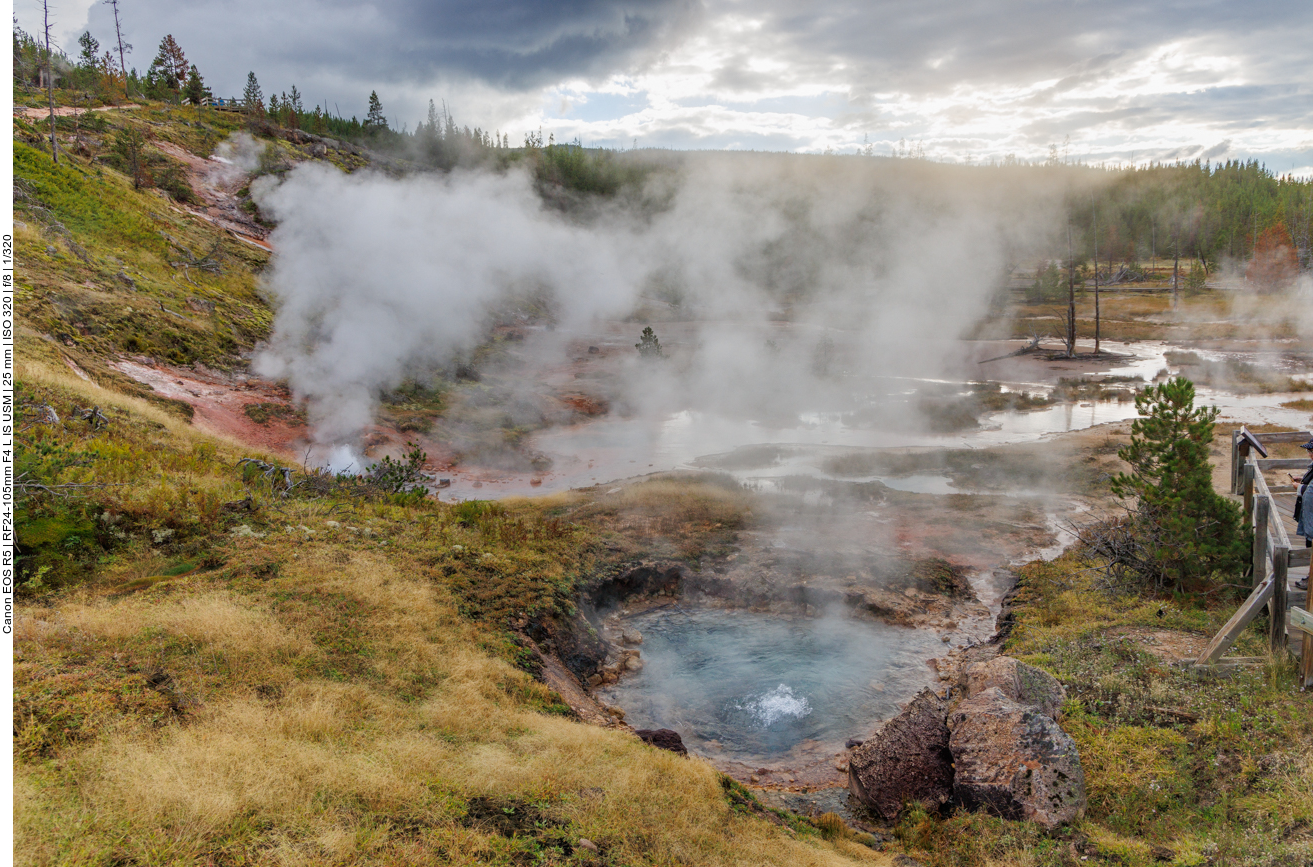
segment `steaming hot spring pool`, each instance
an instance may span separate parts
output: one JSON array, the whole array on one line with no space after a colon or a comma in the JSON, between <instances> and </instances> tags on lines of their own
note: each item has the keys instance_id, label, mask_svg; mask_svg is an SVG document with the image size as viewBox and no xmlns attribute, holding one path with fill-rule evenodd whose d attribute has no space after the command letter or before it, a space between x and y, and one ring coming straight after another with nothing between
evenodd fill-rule
<instances>
[{"instance_id":1,"label":"steaming hot spring pool","mask_svg":"<svg viewBox=\"0 0 1313 867\"><path fill-rule=\"evenodd\" d=\"M692 752L741 761L767 763L787 758L798 747L841 747L849 737L865 737L877 721L897 714L900 704L937 679L926 660L944 654L945 644L928 631L836 616L813 619L747 611L672 605L621 618L625 631L641 631L643 669L598 692L600 699L625 709L627 722L636 728L669 728L678 731Z\"/></svg>"}]
</instances>

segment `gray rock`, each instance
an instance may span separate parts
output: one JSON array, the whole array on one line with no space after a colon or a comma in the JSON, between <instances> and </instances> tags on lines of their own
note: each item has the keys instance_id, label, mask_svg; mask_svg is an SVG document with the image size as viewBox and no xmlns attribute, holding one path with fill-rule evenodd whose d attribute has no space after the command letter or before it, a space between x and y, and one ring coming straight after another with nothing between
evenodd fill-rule
<instances>
[{"instance_id":1,"label":"gray rock","mask_svg":"<svg viewBox=\"0 0 1313 867\"><path fill-rule=\"evenodd\" d=\"M851 753L848 769L849 791L861 802L887 820L895 820L907 802L918 802L933 810L948 801L953 792L953 772L949 747L949 731L945 723L946 702L930 691L922 690L900 715L890 720Z\"/></svg>"},{"instance_id":2,"label":"gray rock","mask_svg":"<svg viewBox=\"0 0 1313 867\"><path fill-rule=\"evenodd\" d=\"M658 729L656 730L635 730L634 734L647 744L682 755L687 756L687 750L683 743L680 735L675 731L668 729Z\"/></svg>"},{"instance_id":3,"label":"gray rock","mask_svg":"<svg viewBox=\"0 0 1313 867\"><path fill-rule=\"evenodd\" d=\"M1033 820L1050 829L1075 820L1085 813L1086 797L1083 771L1075 744L1053 719L1036 708L1018 704L994 686L958 704L949 715L950 747L955 768L954 795L968 809L985 809L1007 818Z\"/></svg>"},{"instance_id":4,"label":"gray rock","mask_svg":"<svg viewBox=\"0 0 1313 867\"><path fill-rule=\"evenodd\" d=\"M1057 719L1066 696L1064 688L1053 676L1044 671L1007 656L1000 656L987 661L973 664L966 671L965 695L969 698L976 696L991 688L997 688L1006 696L1019 704L1036 708L1052 719Z\"/></svg>"}]
</instances>

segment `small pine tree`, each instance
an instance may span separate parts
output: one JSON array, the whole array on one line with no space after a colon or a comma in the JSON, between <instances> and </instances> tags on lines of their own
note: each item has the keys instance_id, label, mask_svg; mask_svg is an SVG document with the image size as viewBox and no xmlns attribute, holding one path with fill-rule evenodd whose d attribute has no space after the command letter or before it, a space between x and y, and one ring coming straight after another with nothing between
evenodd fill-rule
<instances>
[{"instance_id":1,"label":"small pine tree","mask_svg":"<svg viewBox=\"0 0 1313 867\"><path fill-rule=\"evenodd\" d=\"M1062 293L1063 285L1063 277L1055 261L1050 261L1047 265L1037 268L1036 277L1027 294L1027 300L1031 303L1037 303L1057 300Z\"/></svg>"},{"instance_id":2,"label":"small pine tree","mask_svg":"<svg viewBox=\"0 0 1313 867\"><path fill-rule=\"evenodd\" d=\"M1188 289L1193 290L1197 290L1205 288L1206 280L1206 270L1198 260L1193 262L1184 282L1184 286Z\"/></svg>"},{"instance_id":3,"label":"small pine tree","mask_svg":"<svg viewBox=\"0 0 1313 867\"><path fill-rule=\"evenodd\" d=\"M1111 480L1112 492L1121 499L1136 498L1131 527L1144 553L1140 561L1151 574L1141 575L1159 588L1201 591L1212 575L1243 572L1248 557L1249 543L1239 507L1218 494L1213 488L1208 446L1212 442L1214 423L1219 411L1214 407L1194 408L1195 392L1193 382L1180 376L1141 391L1135 400L1140 417L1132 424L1131 443L1117 452L1131 467L1131 473L1120 473Z\"/></svg>"},{"instance_id":4,"label":"small pine tree","mask_svg":"<svg viewBox=\"0 0 1313 867\"><path fill-rule=\"evenodd\" d=\"M243 103L248 111L257 114L264 114L263 98L262 91L255 73L251 70L248 74L245 88L243 92Z\"/></svg>"},{"instance_id":5,"label":"small pine tree","mask_svg":"<svg viewBox=\"0 0 1313 867\"><path fill-rule=\"evenodd\" d=\"M132 178L135 189L139 190L150 183L150 177L146 170L144 159L144 152L146 141L144 134L134 126L127 126L116 133L112 151L119 168Z\"/></svg>"},{"instance_id":6,"label":"small pine tree","mask_svg":"<svg viewBox=\"0 0 1313 867\"><path fill-rule=\"evenodd\" d=\"M106 50L97 63L99 88L102 97L107 101L112 102L125 94L125 83L120 72L120 68L116 63L110 51Z\"/></svg>"},{"instance_id":7,"label":"small pine tree","mask_svg":"<svg viewBox=\"0 0 1313 867\"><path fill-rule=\"evenodd\" d=\"M81 47L78 66L86 70L96 70L99 65L98 51L100 43L86 30L77 40Z\"/></svg>"},{"instance_id":8,"label":"small pine tree","mask_svg":"<svg viewBox=\"0 0 1313 867\"><path fill-rule=\"evenodd\" d=\"M183 92L192 105L199 106L205 103L208 93L196 65L192 64L189 69Z\"/></svg>"},{"instance_id":9,"label":"small pine tree","mask_svg":"<svg viewBox=\"0 0 1313 867\"><path fill-rule=\"evenodd\" d=\"M368 113L364 122L364 127L368 130L382 129L387 127L387 120L383 113L381 102L375 90L370 92Z\"/></svg>"},{"instance_id":10,"label":"small pine tree","mask_svg":"<svg viewBox=\"0 0 1313 867\"><path fill-rule=\"evenodd\" d=\"M663 357L663 352L658 339L653 329L649 326L644 328L639 343L634 345L642 358L659 358Z\"/></svg>"}]
</instances>

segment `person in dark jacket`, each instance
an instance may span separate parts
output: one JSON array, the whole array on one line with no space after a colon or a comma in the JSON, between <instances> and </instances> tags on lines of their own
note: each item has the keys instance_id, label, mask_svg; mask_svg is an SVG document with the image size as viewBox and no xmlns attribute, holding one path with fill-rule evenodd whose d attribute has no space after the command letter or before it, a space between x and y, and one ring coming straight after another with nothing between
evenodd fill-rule
<instances>
[{"instance_id":1,"label":"person in dark jacket","mask_svg":"<svg viewBox=\"0 0 1313 867\"><path fill-rule=\"evenodd\" d=\"M1291 481L1297 484L1294 514L1297 525L1296 533L1304 538L1306 547L1313 547L1313 503L1309 502L1310 485L1313 484L1313 439L1301 445L1304 449L1308 451L1310 456L1310 466L1298 480L1294 475L1290 474ZM1297 589L1308 589L1308 578L1306 577L1296 584Z\"/></svg>"}]
</instances>

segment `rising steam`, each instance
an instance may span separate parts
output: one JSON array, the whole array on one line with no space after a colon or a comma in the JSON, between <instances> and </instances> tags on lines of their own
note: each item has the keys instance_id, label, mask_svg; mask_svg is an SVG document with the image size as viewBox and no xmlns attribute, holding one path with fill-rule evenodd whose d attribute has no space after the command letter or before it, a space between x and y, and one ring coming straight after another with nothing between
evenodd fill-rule
<instances>
[{"instance_id":1,"label":"rising steam","mask_svg":"<svg viewBox=\"0 0 1313 867\"><path fill-rule=\"evenodd\" d=\"M268 279L279 304L271 341L255 360L258 373L287 380L297 398L306 400L317 443L353 445L370 423L378 397L419 367L441 365L478 344L485 334L490 310L532 293L546 298L556 324L565 333L598 317L621 317L641 306L698 325L697 339L679 366L665 366L659 378L641 370L643 394L659 403L662 395L748 411L823 394L833 386L824 355L842 334L847 368L927 371L981 315L1009 256L1019 255L1052 216L1056 197L964 169L903 161L752 155L685 155L674 168L653 175L658 186L639 202L573 214L545 206L525 172L462 172L395 179L371 172L348 175L323 164L302 164L280 182L268 177L252 186L257 201L279 224L271 240L278 252ZM779 342L763 339L770 321L784 316L801 325Z\"/></svg>"}]
</instances>

